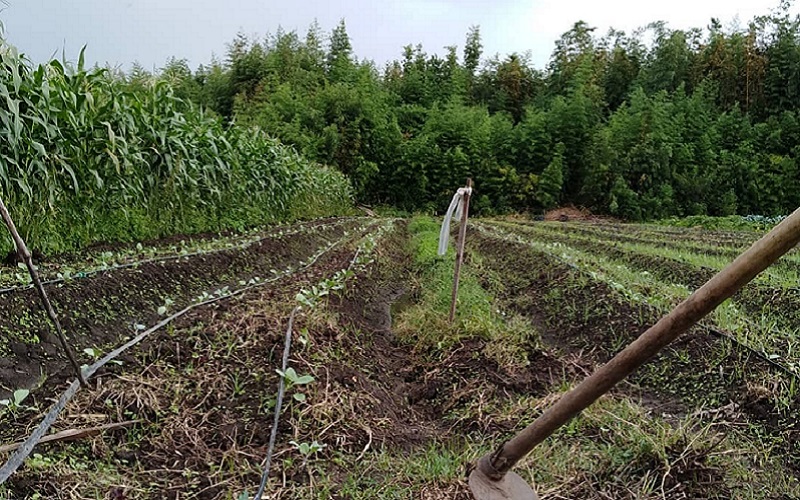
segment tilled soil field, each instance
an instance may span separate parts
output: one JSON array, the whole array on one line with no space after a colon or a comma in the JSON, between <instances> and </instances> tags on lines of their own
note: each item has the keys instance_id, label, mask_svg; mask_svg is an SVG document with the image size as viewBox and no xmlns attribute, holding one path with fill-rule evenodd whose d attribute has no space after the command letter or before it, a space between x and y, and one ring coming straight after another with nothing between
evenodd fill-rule
<instances>
[{"instance_id":1,"label":"tilled soil field","mask_svg":"<svg viewBox=\"0 0 800 500\"><path fill-rule=\"evenodd\" d=\"M264 499L471 498L465 479L475 459L510 437L658 318L662 311L627 295L583 269L488 227L471 230L456 321L447 322L453 257L435 258L436 222L417 217L412 220L347 219L307 222L243 247L113 270L51 286L52 293L77 352L86 359L85 346L104 352L134 333L131 324L152 325L180 308L213 296L220 300L189 310L100 370L67 404L49 432L74 431L73 439L39 444L25 463L0 488L0 498L253 499L265 465L280 378L288 384ZM723 336L698 327L537 448L516 470L546 499L669 498L798 498L796 399L788 389L790 376L780 364ZM51 338L30 289L0 295L4 328L25 326L24 317L36 318L18 336L3 365L19 378L2 378L7 394L21 387L33 388L30 397L0 414L2 442L16 443L28 436L72 376ZM288 321L297 305L287 370L279 373ZM604 227L603 223L576 227L578 235ZM170 297L169 311L158 312Z\"/></svg>"},{"instance_id":2,"label":"tilled soil field","mask_svg":"<svg viewBox=\"0 0 800 500\"><path fill-rule=\"evenodd\" d=\"M273 275L273 270L285 268L307 258L323 246L342 237L345 232L356 227L357 221L316 221L297 226L296 231L285 235L280 231L268 234L244 248L221 248L194 256L176 255L172 258L98 272L86 277L59 281L46 286L47 291L75 350L81 353L86 347L102 351L136 330L136 324L152 324L159 318L158 309L167 303L174 309L179 309L205 292L236 287L238 283L258 277L267 278ZM34 289L27 286L0 293L0 354L0 400L19 388L32 388L45 379L69 375L70 368Z\"/></svg>"}]
</instances>

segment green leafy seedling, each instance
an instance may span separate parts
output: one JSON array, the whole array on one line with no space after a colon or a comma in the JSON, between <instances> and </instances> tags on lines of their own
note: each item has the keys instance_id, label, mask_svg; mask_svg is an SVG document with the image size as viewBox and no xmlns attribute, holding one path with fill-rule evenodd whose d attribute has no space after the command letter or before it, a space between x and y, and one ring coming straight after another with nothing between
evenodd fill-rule
<instances>
[{"instance_id":1,"label":"green leafy seedling","mask_svg":"<svg viewBox=\"0 0 800 500\"><path fill-rule=\"evenodd\" d=\"M28 389L18 389L13 392L12 399L4 399L0 400L0 406L3 406L13 410L20 407L25 399L29 396L30 392Z\"/></svg>"},{"instance_id":2,"label":"green leafy seedling","mask_svg":"<svg viewBox=\"0 0 800 500\"><path fill-rule=\"evenodd\" d=\"M293 440L289 442L300 454L304 456L307 461L309 456L321 450L327 446L316 441L316 440L311 443L299 443Z\"/></svg>"},{"instance_id":3,"label":"green leafy seedling","mask_svg":"<svg viewBox=\"0 0 800 500\"><path fill-rule=\"evenodd\" d=\"M309 341L309 333L308 328L302 328L300 331L300 335L298 338L298 340L304 347L308 345Z\"/></svg>"},{"instance_id":4,"label":"green leafy seedling","mask_svg":"<svg viewBox=\"0 0 800 500\"><path fill-rule=\"evenodd\" d=\"M306 385L312 383L315 379L309 375L305 375L299 376L294 369L290 367L285 372L281 370L275 370L281 377L283 377L287 384L287 389L297 385Z\"/></svg>"},{"instance_id":5,"label":"green leafy seedling","mask_svg":"<svg viewBox=\"0 0 800 500\"><path fill-rule=\"evenodd\" d=\"M303 290L296 295L296 300L301 304L309 308L313 308L315 304L314 298L308 290Z\"/></svg>"},{"instance_id":6,"label":"green leafy seedling","mask_svg":"<svg viewBox=\"0 0 800 500\"><path fill-rule=\"evenodd\" d=\"M174 304L174 300L170 299L171 298L166 298L164 304L158 308L157 313L162 316L165 315L168 310L170 306Z\"/></svg>"},{"instance_id":7,"label":"green leafy seedling","mask_svg":"<svg viewBox=\"0 0 800 500\"><path fill-rule=\"evenodd\" d=\"M97 349L90 347L83 349L83 352L89 356L94 360L99 359L102 353ZM110 363L121 366L123 363L122 361L114 359L108 361ZM82 365L80 369L84 370L89 367L87 365Z\"/></svg>"}]
</instances>

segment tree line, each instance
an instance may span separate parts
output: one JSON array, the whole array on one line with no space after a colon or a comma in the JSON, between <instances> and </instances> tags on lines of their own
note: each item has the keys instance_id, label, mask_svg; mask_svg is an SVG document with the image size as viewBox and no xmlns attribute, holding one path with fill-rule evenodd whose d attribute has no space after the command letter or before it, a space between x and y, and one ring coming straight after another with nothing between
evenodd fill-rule
<instances>
[{"instance_id":1,"label":"tree line","mask_svg":"<svg viewBox=\"0 0 800 500\"><path fill-rule=\"evenodd\" d=\"M441 210L468 175L476 181L475 207L479 212L540 211L562 204L575 204L600 213L636 220L688 215L781 214L800 206L800 21L785 2L771 14L754 18L744 26L723 27L715 18L704 28L681 30L656 21L630 34L614 30L601 34L584 22L578 22L557 41L546 68L535 69L528 54L485 55L479 27L469 28L463 48L447 47L444 55L428 54L421 45L406 45L399 58L383 67L355 57L344 20L327 36L315 22L304 35L281 30L260 40L240 35L228 46L225 58L191 71L186 61L171 59L158 76L171 82L177 94L219 114L233 126L257 126L296 148L311 160L337 167L351 179L359 201L370 204L386 204L409 210ZM145 78L142 68L134 68L128 78Z\"/></svg>"}]
</instances>

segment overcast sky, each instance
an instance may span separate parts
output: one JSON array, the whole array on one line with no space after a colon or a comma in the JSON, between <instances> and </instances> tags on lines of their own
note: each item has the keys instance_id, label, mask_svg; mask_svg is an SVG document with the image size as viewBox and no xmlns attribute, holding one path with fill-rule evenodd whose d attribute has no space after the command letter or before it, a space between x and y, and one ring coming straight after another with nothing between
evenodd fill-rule
<instances>
[{"instance_id":1,"label":"overcast sky","mask_svg":"<svg viewBox=\"0 0 800 500\"><path fill-rule=\"evenodd\" d=\"M540 69L546 64L556 39L578 20L584 20L604 34L610 26L629 32L652 21L665 20L674 28L705 27L713 15L727 25L738 18L743 26L756 15L766 14L777 5L777 0L665 0L656 2L623 0L353 0L0 0L7 5L0 15L8 40L35 61L40 62L54 55L60 58L63 49L68 60L75 60L81 47L87 45L87 61L127 68L136 60L148 68L161 67L170 56L188 59L192 67L208 62L213 54L224 56L226 44L239 32L261 36L280 27L304 33L315 17L327 33L344 17L356 56L374 60L379 66L400 56L403 45L422 43L428 53L444 53L444 46L458 45L460 55L467 29L473 24L481 25L485 56L530 51L534 64Z\"/></svg>"}]
</instances>

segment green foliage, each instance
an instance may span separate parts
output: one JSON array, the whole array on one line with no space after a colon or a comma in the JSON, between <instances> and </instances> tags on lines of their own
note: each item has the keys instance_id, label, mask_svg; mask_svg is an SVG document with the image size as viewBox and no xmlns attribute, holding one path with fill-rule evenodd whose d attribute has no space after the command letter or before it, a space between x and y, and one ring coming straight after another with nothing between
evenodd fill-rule
<instances>
[{"instance_id":1,"label":"green foliage","mask_svg":"<svg viewBox=\"0 0 800 500\"><path fill-rule=\"evenodd\" d=\"M0 407L8 408L13 410L19 408L31 392L27 389L18 389L13 392L11 399L4 399L0 400Z\"/></svg>"},{"instance_id":2,"label":"green foliage","mask_svg":"<svg viewBox=\"0 0 800 500\"><path fill-rule=\"evenodd\" d=\"M563 143L559 143L557 147L555 156L540 177L536 196L544 208L549 209L557 205L560 199L563 186L563 153L565 148Z\"/></svg>"},{"instance_id":3,"label":"green foliage","mask_svg":"<svg viewBox=\"0 0 800 500\"><path fill-rule=\"evenodd\" d=\"M334 28L324 46L319 26L313 24L304 38L282 31L264 41L251 41L240 35L229 45L227 59L189 74L183 62L171 60L158 78L172 83L178 96L190 99L240 125L257 126L293 146L310 159L334 167L350 178L359 202L432 212L445 210L453 191L471 176L475 182L475 213L484 214L546 209L562 202L633 220L702 215L721 216L754 213L787 213L800 205L800 118L800 23L783 5L768 16L757 17L744 28L723 29L716 20L704 29L671 29L661 21L630 34L612 30L603 35L581 20L557 40L549 63L543 71L533 67L526 53L484 58L479 26L469 28L460 58L456 46L446 47L446 55L428 54L421 45L407 45L381 73L371 61L360 61L355 55L343 20ZM139 70L132 81L148 80ZM559 164L562 180L555 184ZM560 158L556 147L565 146Z\"/></svg>"},{"instance_id":4,"label":"green foliage","mask_svg":"<svg viewBox=\"0 0 800 500\"><path fill-rule=\"evenodd\" d=\"M280 370L276 370L277 374L283 377L287 385L287 390L288 390L295 386L300 385L304 385L312 383L315 379L309 375L303 375L301 376L297 374L294 368L289 367L285 372Z\"/></svg>"},{"instance_id":5,"label":"green foliage","mask_svg":"<svg viewBox=\"0 0 800 500\"><path fill-rule=\"evenodd\" d=\"M293 440L289 442L303 457L308 457L313 454L325 448L326 444L321 444L316 441L310 443L302 442L304 443L299 443Z\"/></svg>"},{"instance_id":6,"label":"green foliage","mask_svg":"<svg viewBox=\"0 0 800 500\"><path fill-rule=\"evenodd\" d=\"M125 241L153 238L169 234L238 229L270 221L335 213L349 209L351 187L339 172L310 163L260 130L239 127L227 128L217 119L177 96L173 82L184 96L193 98L201 92L187 83L189 73L184 62L172 61L158 79L140 71L126 81L105 70L84 68L82 51L76 67L54 61L36 67L0 38L0 180L0 190L29 246L49 252L75 249L97 241ZM11 242L1 241L6 252Z\"/></svg>"}]
</instances>

